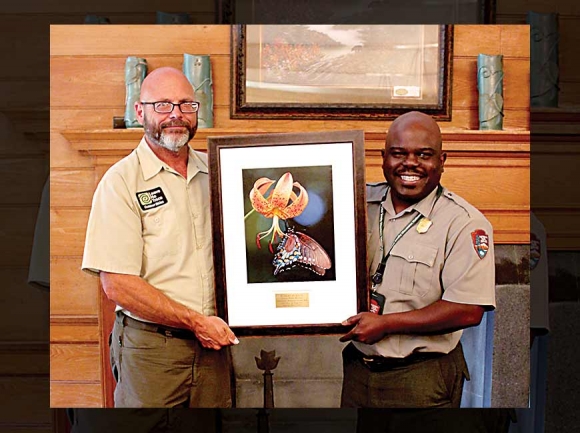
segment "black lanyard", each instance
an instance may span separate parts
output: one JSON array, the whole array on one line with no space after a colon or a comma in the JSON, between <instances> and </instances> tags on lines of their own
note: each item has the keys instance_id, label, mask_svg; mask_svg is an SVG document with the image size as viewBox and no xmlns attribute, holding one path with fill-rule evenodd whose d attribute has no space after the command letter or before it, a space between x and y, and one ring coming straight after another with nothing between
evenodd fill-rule
<instances>
[{"instance_id":1,"label":"black lanyard","mask_svg":"<svg viewBox=\"0 0 580 433\"><path fill-rule=\"evenodd\" d=\"M397 234L386 254L384 254L382 260L377 267L376 271L371 277L373 291L382 281L387 261L395 244L422 218L422 214L418 212L412 220ZM383 253L383 243L384 225L385 209L381 202L379 221L379 228L380 248ZM435 202L433 208L442 194L443 190L440 184L438 186Z\"/></svg>"}]
</instances>

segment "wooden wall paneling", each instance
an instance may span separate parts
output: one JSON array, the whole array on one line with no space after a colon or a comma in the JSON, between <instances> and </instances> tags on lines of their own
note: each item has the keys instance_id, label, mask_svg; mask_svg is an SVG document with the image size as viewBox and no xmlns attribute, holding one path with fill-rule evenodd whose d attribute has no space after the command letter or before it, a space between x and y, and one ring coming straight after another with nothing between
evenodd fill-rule
<instances>
[{"instance_id":1,"label":"wooden wall paneling","mask_svg":"<svg viewBox=\"0 0 580 433\"><path fill-rule=\"evenodd\" d=\"M92 198L96 187L95 182L93 169L79 168L81 169L53 169L50 174L51 200L51 206L56 207L90 207L92 202Z\"/></svg>"},{"instance_id":2,"label":"wooden wall paneling","mask_svg":"<svg viewBox=\"0 0 580 433\"><path fill-rule=\"evenodd\" d=\"M32 246L34 236L34 232L38 210L38 204L22 205L9 205L2 205L2 212L0 212L0 226L8 228L7 230L0 231L0 243L3 252L0 256L0 267L6 267L10 268L19 267L24 267L28 268L30 259L30 253Z\"/></svg>"},{"instance_id":3,"label":"wooden wall paneling","mask_svg":"<svg viewBox=\"0 0 580 433\"><path fill-rule=\"evenodd\" d=\"M43 153L36 142L27 137L23 131L19 131L11 115L15 113L21 114L25 112L18 110L13 111L4 111L0 112L0 154L2 158L17 157L37 157ZM28 115L28 119L30 120L31 115ZM34 118L31 122L34 123Z\"/></svg>"},{"instance_id":4,"label":"wooden wall paneling","mask_svg":"<svg viewBox=\"0 0 580 433\"><path fill-rule=\"evenodd\" d=\"M51 330L50 341L56 343L81 343L85 344L92 343L99 343L99 332L98 317L96 316L89 318L75 318L70 316L64 320L60 320L53 318L51 321Z\"/></svg>"},{"instance_id":5,"label":"wooden wall paneling","mask_svg":"<svg viewBox=\"0 0 580 433\"><path fill-rule=\"evenodd\" d=\"M0 65L11 65L0 70L0 80L13 79L24 81L41 78L47 81L49 76L48 59L46 55L48 40L45 45L38 40L46 40L47 29L51 18L31 15L7 15L3 13L0 16ZM38 36L42 32L42 37Z\"/></svg>"},{"instance_id":6,"label":"wooden wall paneling","mask_svg":"<svg viewBox=\"0 0 580 433\"><path fill-rule=\"evenodd\" d=\"M98 383L100 380L100 352L97 344L71 344L52 343L50 347L50 377L52 381L81 381Z\"/></svg>"},{"instance_id":7,"label":"wooden wall paneling","mask_svg":"<svg viewBox=\"0 0 580 433\"><path fill-rule=\"evenodd\" d=\"M125 105L125 94L124 69L127 56L116 56L112 57L96 56L86 57L66 56L64 57L52 57L51 62L51 68L54 72L51 76L51 108L66 107L76 107L79 102L79 98L83 98L83 105L84 109L97 108L115 108L119 109L117 116L123 116ZM214 106L229 106L230 66L230 56L212 54L211 58L214 99ZM171 56L147 56L148 72L163 66L170 66L182 70L183 54L176 54ZM192 48L186 52L194 53L196 48Z\"/></svg>"},{"instance_id":8,"label":"wooden wall paneling","mask_svg":"<svg viewBox=\"0 0 580 433\"><path fill-rule=\"evenodd\" d=\"M567 208L580 208L580 203L577 192L577 188L571 186L570 179L576 179L580 162L580 141L572 142L534 143L533 163L534 171L531 181L532 190L536 193L533 204L539 208L551 208L556 209L560 208L562 203L566 203Z\"/></svg>"},{"instance_id":9,"label":"wooden wall paneling","mask_svg":"<svg viewBox=\"0 0 580 433\"><path fill-rule=\"evenodd\" d=\"M85 235L90 209L88 208L68 209L56 208L51 208L50 213L50 247L52 256L83 256Z\"/></svg>"},{"instance_id":10,"label":"wooden wall paneling","mask_svg":"<svg viewBox=\"0 0 580 433\"><path fill-rule=\"evenodd\" d=\"M534 211L539 220L543 223L547 234L547 248L550 250L565 250L578 251L580 243L580 228L578 225L578 220L580 216L580 205L568 208L550 208L534 207Z\"/></svg>"},{"instance_id":11,"label":"wooden wall paneling","mask_svg":"<svg viewBox=\"0 0 580 433\"><path fill-rule=\"evenodd\" d=\"M51 274L51 285L50 308L51 315L58 315L62 316L71 315L92 316L97 317L98 313L98 277L89 274L81 270L82 256L69 256L65 257L57 256L52 256L50 264Z\"/></svg>"},{"instance_id":12,"label":"wooden wall paneling","mask_svg":"<svg viewBox=\"0 0 580 433\"><path fill-rule=\"evenodd\" d=\"M574 81L570 82L562 81L559 84L560 89L559 104L560 107L570 107L573 109L577 109L577 101L580 100L580 81Z\"/></svg>"},{"instance_id":13,"label":"wooden wall paneling","mask_svg":"<svg viewBox=\"0 0 580 433\"><path fill-rule=\"evenodd\" d=\"M42 195L42 189L46 180L48 173L46 162L44 155L29 155L19 158L14 157L8 158L0 158L0 185L2 185L2 203L19 204L38 204Z\"/></svg>"},{"instance_id":14,"label":"wooden wall paneling","mask_svg":"<svg viewBox=\"0 0 580 433\"><path fill-rule=\"evenodd\" d=\"M113 116L121 117L124 112L122 108L118 107L115 108L101 108L85 109L81 108L61 109L51 109L51 132L58 133L69 130L113 129Z\"/></svg>"},{"instance_id":15,"label":"wooden wall paneling","mask_svg":"<svg viewBox=\"0 0 580 433\"><path fill-rule=\"evenodd\" d=\"M574 16L560 16L559 25L560 37L560 41L558 45L559 56L560 80L571 81L573 78L576 82L580 81L580 74L578 70L580 63L578 59L578 48L580 44L580 37L578 34L578 29L580 25L580 11Z\"/></svg>"},{"instance_id":16,"label":"wooden wall paneling","mask_svg":"<svg viewBox=\"0 0 580 433\"><path fill-rule=\"evenodd\" d=\"M0 111L23 110L33 107L38 108L39 101L44 101L48 102L50 93L45 79L32 80L24 81L18 78L0 80L0 93L3 97L0 101ZM48 109L48 106L43 107Z\"/></svg>"},{"instance_id":17,"label":"wooden wall paneling","mask_svg":"<svg viewBox=\"0 0 580 433\"><path fill-rule=\"evenodd\" d=\"M529 59L530 55L530 26L526 25L522 25L518 26L512 26L506 29L502 27L500 46L500 52L506 57L520 57Z\"/></svg>"},{"instance_id":18,"label":"wooden wall paneling","mask_svg":"<svg viewBox=\"0 0 580 433\"><path fill-rule=\"evenodd\" d=\"M49 374L49 361L48 344L44 342L40 343L18 343L20 344L6 342L1 344L0 357L0 377L5 377L9 376L16 377L34 377L47 378Z\"/></svg>"},{"instance_id":19,"label":"wooden wall paneling","mask_svg":"<svg viewBox=\"0 0 580 433\"><path fill-rule=\"evenodd\" d=\"M103 407L103 402L101 392L101 387L100 383L75 383L67 382L67 383L51 381L50 386L50 408L66 408L70 407L81 408L94 408Z\"/></svg>"},{"instance_id":20,"label":"wooden wall paneling","mask_svg":"<svg viewBox=\"0 0 580 433\"><path fill-rule=\"evenodd\" d=\"M274 132L279 132L291 130L302 131L342 130L351 129L380 130L386 131L391 122L382 120L364 122L355 120L331 121L316 120L318 121L288 119L282 120L258 120L250 119L246 120L230 119L229 107L214 106L214 124L217 129L230 129L223 134ZM103 130L112 128L112 120L114 116L122 116L123 112L121 108L96 108L91 110L75 109L56 109L51 111L52 122L63 125L63 130ZM475 107L460 108L452 109L452 121L439 123L442 128L479 129L478 113ZM524 108L512 109L507 106L504 110L504 129L527 130L529 125L529 110ZM198 130L198 136L203 130Z\"/></svg>"},{"instance_id":21,"label":"wooden wall paneling","mask_svg":"<svg viewBox=\"0 0 580 433\"><path fill-rule=\"evenodd\" d=\"M487 54L501 54L505 57L529 57L529 26L525 25L517 26L513 26L507 29L501 25L485 25L486 32L482 32L478 25L460 25L455 27L455 31L454 48L453 52L455 57L463 57L468 56L477 58L478 54L482 53Z\"/></svg>"},{"instance_id":22,"label":"wooden wall paneling","mask_svg":"<svg viewBox=\"0 0 580 433\"><path fill-rule=\"evenodd\" d=\"M65 55L86 56L117 55L126 56L130 53L136 56L143 56L177 54L187 53L194 49L196 54L230 55L230 25L203 25L189 26L173 25L169 27L153 26L134 26L118 25L106 27L106 34L103 26L51 26L51 56ZM75 34L74 38L70 37L71 33Z\"/></svg>"},{"instance_id":23,"label":"wooden wall paneling","mask_svg":"<svg viewBox=\"0 0 580 433\"><path fill-rule=\"evenodd\" d=\"M496 25L485 25L486 32L482 32L480 26L474 25L456 25L454 28L453 53L453 57L462 57L466 56L475 57L480 53L484 53L488 54L499 53L501 49L501 32L502 26Z\"/></svg>"},{"instance_id":24,"label":"wooden wall paneling","mask_svg":"<svg viewBox=\"0 0 580 433\"><path fill-rule=\"evenodd\" d=\"M48 340L48 330L47 325L49 318L49 293L28 285L28 267L19 267L17 268L0 268L0 278L2 282L3 293L0 303L0 333L2 340L11 341L34 341L39 342Z\"/></svg>"},{"instance_id":25,"label":"wooden wall paneling","mask_svg":"<svg viewBox=\"0 0 580 433\"><path fill-rule=\"evenodd\" d=\"M2 421L7 424L11 424L17 426L30 426L31 424L50 425L51 419L51 415L49 407L49 381L48 377L0 377L0 405L3 409L3 414Z\"/></svg>"},{"instance_id":26,"label":"wooden wall paneling","mask_svg":"<svg viewBox=\"0 0 580 433\"><path fill-rule=\"evenodd\" d=\"M72 148L67 140L59 132L50 132L50 146L51 150L50 155L50 169L59 168L66 168L70 169L81 168L93 169L94 163L91 157L82 154Z\"/></svg>"}]
</instances>

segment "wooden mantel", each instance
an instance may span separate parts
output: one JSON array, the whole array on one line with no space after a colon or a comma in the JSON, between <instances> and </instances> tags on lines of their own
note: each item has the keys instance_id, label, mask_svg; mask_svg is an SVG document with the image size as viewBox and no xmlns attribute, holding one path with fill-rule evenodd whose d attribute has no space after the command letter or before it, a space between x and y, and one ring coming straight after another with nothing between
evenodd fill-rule
<instances>
[{"instance_id":1,"label":"wooden mantel","mask_svg":"<svg viewBox=\"0 0 580 433\"><path fill-rule=\"evenodd\" d=\"M444 148L447 152L473 153L478 152L495 152L517 154L528 157L530 148L530 132L526 130L487 131L456 129L442 129ZM118 156L125 155L132 151L143 135L143 128L125 129L70 130L61 132L68 141L73 149L94 156ZM197 150L207 150L206 142L209 137L271 133L283 131L261 130L248 130L217 128L198 129L192 145ZM365 146L367 153L382 150L386 137L386 131L375 130L367 131L365 133Z\"/></svg>"}]
</instances>

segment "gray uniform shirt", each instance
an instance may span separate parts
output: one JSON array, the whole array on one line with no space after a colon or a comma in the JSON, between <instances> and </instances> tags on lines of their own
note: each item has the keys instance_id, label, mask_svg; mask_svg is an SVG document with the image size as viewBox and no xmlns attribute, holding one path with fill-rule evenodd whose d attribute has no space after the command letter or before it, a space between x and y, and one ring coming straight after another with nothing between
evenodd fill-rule
<instances>
[{"instance_id":1,"label":"gray uniform shirt","mask_svg":"<svg viewBox=\"0 0 580 433\"><path fill-rule=\"evenodd\" d=\"M379 242L379 219L380 209L383 205L385 209L383 244L386 253L397 235L418 212L433 222L426 232L419 233L416 223L395 245L388 260L382 283L377 287L377 291L386 297L383 314L411 311L425 307L440 299L452 302L480 305L490 309L495 308L495 270L492 227L488 220L475 208L460 197L444 188L440 198L436 199L437 189L419 202L396 214L391 199L390 189L386 183L367 185L369 275L373 274L382 259ZM462 334L461 330L441 335L389 335L373 345L355 342L357 348L368 355L402 358L414 352L433 352L448 353L455 348Z\"/></svg>"}]
</instances>

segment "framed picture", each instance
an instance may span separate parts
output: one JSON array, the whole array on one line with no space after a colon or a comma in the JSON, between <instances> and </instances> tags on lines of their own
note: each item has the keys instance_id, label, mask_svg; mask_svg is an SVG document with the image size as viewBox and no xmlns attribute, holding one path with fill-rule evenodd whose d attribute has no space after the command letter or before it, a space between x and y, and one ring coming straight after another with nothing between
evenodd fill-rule
<instances>
[{"instance_id":1,"label":"framed picture","mask_svg":"<svg viewBox=\"0 0 580 433\"><path fill-rule=\"evenodd\" d=\"M232 63L231 118L351 119L388 120L410 110L420 110L440 121L451 120L452 26L436 25L232 25Z\"/></svg>"},{"instance_id":2,"label":"framed picture","mask_svg":"<svg viewBox=\"0 0 580 433\"><path fill-rule=\"evenodd\" d=\"M366 262L366 222L363 131L335 131L329 132L268 134L208 138L217 312L238 335L275 335L340 333L347 330L339 324L347 318L368 309L368 294Z\"/></svg>"}]
</instances>

